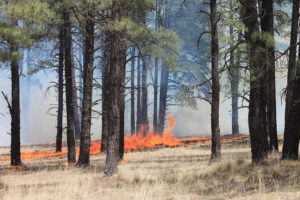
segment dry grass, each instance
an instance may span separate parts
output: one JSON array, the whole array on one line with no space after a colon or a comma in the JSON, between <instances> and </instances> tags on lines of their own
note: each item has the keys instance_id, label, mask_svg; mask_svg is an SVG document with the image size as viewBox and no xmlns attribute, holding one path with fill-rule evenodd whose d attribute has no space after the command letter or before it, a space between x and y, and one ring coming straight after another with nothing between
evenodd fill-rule
<instances>
[{"instance_id":1,"label":"dry grass","mask_svg":"<svg viewBox=\"0 0 300 200\"><path fill-rule=\"evenodd\" d=\"M102 179L105 159L105 155L98 155L92 156L92 166L87 169L81 169L74 167L62 167L67 158L62 157L32 160L24 160L25 168L18 170L6 169L7 163L0 163L1 172L0 199L26 199L30 200L41 199L58 199L62 200L69 199L146 199L252 199L300 199L300 163L296 161L279 161L279 154L273 153L268 160L258 165L251 165L250 160L250 150L247 144L236 144L236 142L230 142L223 145L221 162L209 162L210 152L209 145L199 145L191 147L184 147L151 151L126 153L125 158L130 158L131 162L121 164L117 175L108 179ZM8 149L0 149L2 155L8 152ZM25 151L32 151L35 147L26 147Z\"/></svg>"}]
</instances>

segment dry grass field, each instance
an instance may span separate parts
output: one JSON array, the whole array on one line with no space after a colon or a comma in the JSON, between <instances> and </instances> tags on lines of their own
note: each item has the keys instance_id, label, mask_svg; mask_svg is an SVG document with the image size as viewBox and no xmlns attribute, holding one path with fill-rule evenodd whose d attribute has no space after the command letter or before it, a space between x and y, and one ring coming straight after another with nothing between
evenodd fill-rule
<instances>
[{"instance_id":1,"label":"dry grass field","mask_svg":"<svg viewBox=\"0 0 300 200\"><path fill-rule=\"evenodd\" d=\"M39 159L24 160L25 167L21 169L7 169L8 162L0 162L0 198L7 200L18 199L35 200L52 199L64 200L99 199L103 200L132 199L140 200L161 199L177 200L186 199L270 199L300 199L300 161L280 161L279 154L273 153L267 161L263 162L258 166L250 164L250 154L249 141L236 141L224 142L222 148L222 161L210 163L210 144L199 144L194 146L148 150L137 152L125 153L125 159L129 162L124 162L119 165L119 173L113 177L102 179L105 160L105 155L101 154L91 156L91 167L84 169L73 167L63 167L67 157L59 157ZM52 151L54 145L43 145L41 146L26 146L22 148L22 152L31 152L37 150L47 150ZM0 157L9 153L9 148L0 148Z\"/></svg>"}]
</instances>

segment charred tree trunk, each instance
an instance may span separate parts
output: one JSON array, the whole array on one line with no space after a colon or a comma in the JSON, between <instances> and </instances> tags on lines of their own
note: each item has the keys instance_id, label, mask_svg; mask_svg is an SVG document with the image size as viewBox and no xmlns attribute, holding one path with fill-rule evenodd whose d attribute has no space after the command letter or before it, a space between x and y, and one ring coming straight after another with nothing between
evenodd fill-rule
<instances>
[{"instance_id":1,"label":"charred tree trunk","mask_svg":"<svg viewBox=\"0 0 300 200\"><path fill-rule=\"evenodd\" d=\"M148 99L147 82L148 67L150 63L150 57L148 56L143 56L143 60L142 77L142 97L141 102L142 100L141 111L141 125L146 126L146 127L143 132L143 135L146 136L149 126L148 121Z\"/></svg>"},{"instance_id":2,"label":"charred tree trunk","mask_svg":"<svg viewBox=\"0 0 300 200\"><path fill-rule=\"evenodd\" d=\"M136 132L135 123L135 80L134 82L135 76L135 60L134 58L131 62L131 135L132 135ZM132 57L136 56L135 55L135 49L136 48L132 47Z\"/></svg>"},{"instance_id":3,"label":"charred tree trunk","mask_svg":"<svg viewBox=\"0 0 300 200\"><path fill-rule=\"evenodd\" d=\"M284 143L283 148L282 159L291 159L295 160L298 159L299 146L300 132L300 122L299 124L300 117L299 112L300 114L300 102L299 104L300 98L300 74L299 69L297 69L296 76L294 79L294 84L293 88L294 90L292 96L292 100L287 118L288 122L285 127L284 138Z\"/></svg>"},{"instance_id":4,"label":"charred tree trunk","mask_svg":"<svg viewBox=\"0 0 300 200\"><path fill-rule=\"evenodd\" d=\"M211 57L212 67L212 93L211 116L211 123L212 139L211 158L214 159L219 159L221 156L220 130L219 123L219 115L220 93L219 73L218 66L219 49L218 38L218 26L217 28L218 20L217 7L216 0L211 0L210 3L210 8L211 14L210 12L211 34L211 53L212 59Z\"/></svg>"},{"instance_id":5,"label":"charred tree trunk","mask_svg":"<svg viewBox=\"0 0 300 200\"><path fill-rule=\"evenodd\" d=\"M64 66L64 33L63 28L61 28L59 34L59 57L58 76L58 108L57 123L57 127L56 146L56 152L61 152L62 150L63 122L63 103L64 105L63 98L63 90L64 80L63 76Z\"/></svg>"},{"instance_id":6,"label":"charred tree trunk","mask_svg":"<svg viewBox=\"0 0 300 200\"><path fill-rule=\"evenodd\" d=\"M102 126L101 145L101 152L106 153L107 149L108 134L107 125L107 115L109 115L108 104L109 104L108 97L109 93L108 86L108 75L110 67L110 63L109 59L110 55L110 41L109 39L110 37L108 32L105 32L104 41L105 45L103 51L103 56L105 59L103 60L102 79Z\"/></svg>"},{"instance_id":7,"label":"charred tree trunk","mask_svg":"<svg viewBox=\"0 0 300 200\"><path fill-rule=\"evenodd\" d=\"M267 83L266 81L267 87L267 100L266 104L267 110L267 127L269 138L269 149L271 152L274 148L277 152L278 150L277 128L276 115L276 98L275 75L275 51L274 44L268 44L266 48L267 55L266 64L266 77ZM262 8L265 12L262 18L261 23L261 27L262 31L269 34L272 38L274 43L274 31L273 8L273 0L262 0Z\"/></svg>"},{"instance_id":8,"label":"charred tree trunk","mask_svg":"<svg viewBox=\"0 0 300 200\"><path fill-rule=\"evenodd\" d=\"M119 148L119 160L123 160L124 152L124 145L125 129L124 131L125 125L125 121L124 117L125 113L125 99L126 75L126 56L127 52L126 43L124 38L122 38L121 41L122 41L120 63L120 82L121 80L120 89L120 113L120 129Z\"/></svg>"},{"instance_id":9,"label":"charred tree trunk","mask_svg":"<svg viewBox=\"0 0 300 200\"><path fill-rule=\"evenodd\" d=\"M16 166L21 165L20 148L20 85L19 62L17 58L13 58L11 62L11 77L12 89L11 87L12 93L11 92L12 98L10 110L11 118L11 165L12 165ZM19 47L18 43L14 42L10 42L11 53L15 53L19 51ZM18 22L13 23L17 26Z\"/></svg>"},{"instance_id":10,"label":"charred tree trunk","mask_svg":"<svg viewBox=\"0 0 300 200\"><path fill-rule=\"evenodd\" d=\"M85 167L89 165L90 161L90 144L91 136L90 132L91 126L92 108L93 84L93 73L94 69L93 65L94 61L94 22L93 20L94 16L90 11L86 16L85 31L86 36L85 41L84 61L83 92L83 100L82 115L81 128L82 126L80 137L80 153L78 162L78 166Z\"/></svg>"},{"instance_id":11,"label":"charred tree trunk","mask_svg":"<svg viewBox=\"0 0 300 200\"><path fill-rule=\"evenodd\" d=\"M158 133L161 137L163 135L165 124L165 120L167 108L167 96L169 84L169 71L166 67L162 67L161 72L160 91L159 102L158 121ZM170 10L168 7L168 1L166 0L164 3L166 8L164 9L163 10L160 6L159 8L158 17L158 25L159 27L170 28Z\"/></svg>"},{"instance_id":12,"label":"charred tree trunk","mask_svg":"<svg viewBox=\"0 0 300 200\"><path fill-rule=\"evenodd\" d=\"M140 57L140 53L137 61L137 111L136 132L139 132L141 123L140 124L141 118L141 83L140 85L141 81L141 66L140 62L141 58Z\"/></svg>"},{"instance_id":13,"label":"charred tree trunk","mask_svg":"<svg viewBox=\"0 0 300 200\"><path fill-rule=\"evenodd\" d=\"M299 137L300 130L299 123L299 115L300 111L299 107L300 107L299 103L300 97L299 98L300 89L300 85L299 77L300 73L296 65L296 55L298 27L299 9L299 0L293 0L293 5L292 24L291 28L290 49L288 67L288 80L286 101L285 122L284 141L282 155L282 159L298 159Z\"/></svg>"},{"instance_id":14,"label":"charred tree trunk","mask_svg":"<svg viewBox=\"0 0 300 200\"><path fill-rule=\"evenodd\" d=\"M265 113L262 109L262 93L261 95L262 87L262 79L261 70L262 58L261 54L265 54L259 50L263 48L262 43L258 33L259 33L258 13L257 8L256 0L249 0L246 9L246 15L245 22L248 29L246 33L246 39L249 46L249 57L248 55L250 70L250 91L249 114L248 119L250 135L251 142L252 162L257 162L267 157L267 146L268 148L267 135L266 130L262 120L262 115Z\"/></svg>"},{"instance_id":15,"label":"charred tree trunk","mask_svg":"<svg viewBox=\"0 0 300 200\"><path fill-rule=\"evenodd\" d=\"M164 129L165 123L165 119L167 107L167 97L169 77L169 70L163 67L161 70L161 74L160 89L159 107L159 111L158 116L159 114L158 123L158 134L162 136Z\"/></svg>"},{"instance_id":16,"label":"charred tree trunk","mask_svg":"<svg viewBox=\"0 0 300 200\"><path fill-rule=\"evenodd\" d=\"M72 78L73 80L72 68L71 47L71 29L70 16L70 12L69 8L64 8L64 27L65 35L64 33L65 39L65 70L66 92L66 97L67 119L67 134L68 156L68 162L71 163L75 163L76 159L75 150L75 146L74 127L74 123L73 94L73 85Z\"/></svg>"},{"instance_id":17,"label":"charred tree trunk","mask_svg":"<svg viewBox=\"0 0 300 200\"><path fill-rule=\"evenodd\" d=\"M157 113L158 111L157 106L158 108L158 60L156 57L155 61L154 72L154 105L153 110L154 108L153 113L153 129L154 133L158 133L158 113Z\"/></svg>"},{"instance_id":18,"label":"charred tree trunk","mask_svg":"<svg viewBox=\"0 0 300 200\"><path fill-rule=\"evenodd\" d=\"M108 100L109 103L107 107L110 113L107 118L108 141L106 162L105 169L105 176L110 176L117 173L117 168L119 157L119 148L120 126L120 97L119 99L121 81L120 77L121 71L120 73L122 63L120 63L122 54L122 43L120 35L121 33L113 29L110 34L110 68L108 74L108 80L107 87L109 91ZM121 2L117 0L114 0L112 7L112 18L114 22L120 21L121 17Z\"/></svg>"}]
</instances>

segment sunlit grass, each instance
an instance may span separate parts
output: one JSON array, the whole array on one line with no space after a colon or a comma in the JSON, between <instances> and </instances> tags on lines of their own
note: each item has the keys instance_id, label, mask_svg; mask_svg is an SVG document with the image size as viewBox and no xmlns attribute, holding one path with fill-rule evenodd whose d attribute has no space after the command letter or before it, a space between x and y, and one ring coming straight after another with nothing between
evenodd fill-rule
<instances>
[{"instance_id":1,"label":"sunlit grass","mask_svg":"<svg viewBox=\"0 0 300 200\"><path fill-rule=\"evenodd\" d=\"M271 154L269 159L258 165L253 165L250 161L250 152L249 145L235 141L223 145L221 162L210 162L210 151L209 144L205 144L187 147L159 149L154 151L134 152L124 155L131 161L120 164L118 174L113 177L106 179L102 179L105 161L105 155L92 155L91 167L84 169L73 167L63 167L66 157L59 157L24 161L25 169L6 169L7 162L1 164L1 175L0 194L2 199L58 199L62 200L69 199L192 199L300 199L300 163L296 161L280 161L278 152ZM5 149L1 149L1 153L5 153ZM31 151L27 146L26 150Z\"/></svg>"}]
</instances>

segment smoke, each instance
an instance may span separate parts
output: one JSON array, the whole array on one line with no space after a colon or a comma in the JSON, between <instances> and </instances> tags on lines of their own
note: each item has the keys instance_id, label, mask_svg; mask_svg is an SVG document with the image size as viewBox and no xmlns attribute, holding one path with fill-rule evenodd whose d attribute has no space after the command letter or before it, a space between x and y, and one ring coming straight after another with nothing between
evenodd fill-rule
<instances>
[{"instance_id":1,"label":"smoke","mask_svg":"<svg viewBox=\"0 0 300 200\"><path fill-rule=\"evenodd\" d=\"M189 136L210 135L211 133L210 119L211 107L207 102L203 101L197 101L197 108L195 109L188 107L181 107L176 109L172 109L170 113L174 113L177 121L174 132L176 136L182 137L183 136ZM283 134L284 130L285 101L281 99L281 94L282 90L286 87L286 72L276 73L276 89L277 111L277 126L278 134ZM225 99L225 95L223 92L221 96L220 111L220 127L221 135L230 134L232 133L231 128L231 99ZM239 126L241 134L249 134L248 123L248 108L239 109ZM241 104L241 99L239 99L239 104Z\"/></svg>"},{"instance_id":2,"label":"smoke","mask_svg":"<svg viewBox=\"0 0 300 200\"><path fill-rule=\"evenodd\" d=\"M28 132L21 127L21 144L29 144L55 142L56 136L56 117L48 114L47 112L50 106L57 104L56 93L54 90L50 90L50 92L45 95L46 90L49 86L50 82L56 80L56 75L54 72L45 74L45 73L40 72L32 76L32 82L37 82L40 84L32 84L30 91L30 102L22 102L24 100L21 95L21 105L24 106L28 105L29 109ZM168 114L176 118L176 125L173 132L177 137L188 136L195 136L210 135L210 105L204 101L197 101L197 109L175 106L169 107ZM6 103L2 95L0 98L0 113L4 114L4 116L0 115L1 124L0 125L0 146L10 146L10 135L6 134L10 132L10 117ZM280 94L282 90L286 85L286 73L280 74L278 72L276 85L277 93L277 112L278 132L279 134L283 133L284 127L284 110L285 104L281 102L281 98ZM225 100L224 93L222 95L220 109L220 124L221 134L231 134L231 99ZM10 75L8 68L2 68L0 78L1 80L0 91L4 91L10 99L10 92L11 84L9 79ZM239 109L239 118L240 132L248 135L248 109ZM94 114L94 118L92 120L92 139L99 139L101 135L101 117ZM125 115L125 134L130 135L130 113L129 104L127 104ZM152 126L152 105L149 108L149 122ZM153 96L151 87L149 87L149 102L152 102ZM102 91L95 91L94 100L100 97L99 93ZM101 104L94 107L95 110L101 111ZM24 78L21 78L21 85L24 84ZM56 109L50 112L56 115ZM63 136L64 140L67 139L65 133ZM64 126L66 126L66 120L64 117ZM24 119L21 119L21 125L22 123ZM21 108L21 114L22 112L23 108Z\"/></svg>"},{"instance_id":3,"label":"smoke","mask_svg":"<svg viewBox=\"0 0 300 200\"><path fill-rule=\"evenodd\" d=\"M47 92L46 92L51 82L56 80L56 75L54 72L48 73L39 72L39 73L32 75L33 83L29 91L22 90L26 84L26 78L21 76L20 84L21 86L21 145L42 143L55 142L56 136L56 117L49 114L56 114L56 108L48 112L49 108L57 105L57 95L54 89L51 89ZM0 146L10 146L10 126L11 118L7 107L7 103L1 95L0 100L0 118L1 122L0 127ZM10 74L8 68L2 68L0 77L1 81L0 90L7 94L9 99L11 99L11 89ZM96 116L92 120L92 129L91 131L93 139L98 139L101 134L101 117L95 118ZM26 102L28 98L24 98L24 92L29 92L31 97L29 102ZM23 111L26 110L25 107L29 108L28 111L28 119L24 119ZM101 110L98 105L93 108L99 110ZM66 126L66 118L64 118L64 126ZM66 140L66 135L64 134L62 139Z\"/></svg>"}]
</instances>

